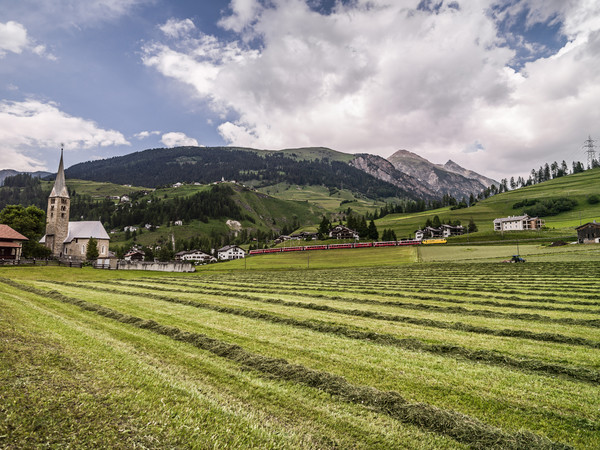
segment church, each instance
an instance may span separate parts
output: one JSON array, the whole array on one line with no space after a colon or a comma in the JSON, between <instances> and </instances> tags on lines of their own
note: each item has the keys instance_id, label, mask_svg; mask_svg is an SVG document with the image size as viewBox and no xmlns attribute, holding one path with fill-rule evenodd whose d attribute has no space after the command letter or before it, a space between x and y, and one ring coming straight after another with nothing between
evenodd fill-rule
<instances>
[{"instance_id":1,"label":"church","mask_svg":"<svg viewBox=\"0 0 600 450\"><path fill-rule=\"evenodd\" d=\"M51 250L53 257L60 258L77 259L81 260L86 258L87 247L90 239L94 238L97 242L99 258L107 258L109 249L109 237L100 221L69 221L70 199L65 180L62 148L58 172L54 185L49 197L46 218L46 235L39 241Z\"/></svg>"}]
</instances>

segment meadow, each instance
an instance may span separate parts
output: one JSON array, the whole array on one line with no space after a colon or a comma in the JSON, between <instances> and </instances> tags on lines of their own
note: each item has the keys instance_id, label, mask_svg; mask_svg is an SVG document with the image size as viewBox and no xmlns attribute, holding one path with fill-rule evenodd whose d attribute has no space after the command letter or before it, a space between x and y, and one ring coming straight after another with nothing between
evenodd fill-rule
<instances>
[{"instance_id":1,"label":"meadow","mask_svg":"<svg viewBox=\"0 0 600 450\"><path fill-rule=\"evenodd\" d=\"M404 249L394 255L387 248L388 266L374 265L373 249L311 253L311 269L280 263L278 270L267 270L278 258L302 255L267 255L233 263L210 266L193 274L170 274L47 267L0 267L0 448L43 447L352 448L600 448L600 285L595 246L581 247L577 257L565 258L538 245L523 251L539 261L516 265L491 262L510 250L482 246L472 260L468 248ZM434 262L449 257L451 250L463 263Z\"/></svg>"}]
</instances>

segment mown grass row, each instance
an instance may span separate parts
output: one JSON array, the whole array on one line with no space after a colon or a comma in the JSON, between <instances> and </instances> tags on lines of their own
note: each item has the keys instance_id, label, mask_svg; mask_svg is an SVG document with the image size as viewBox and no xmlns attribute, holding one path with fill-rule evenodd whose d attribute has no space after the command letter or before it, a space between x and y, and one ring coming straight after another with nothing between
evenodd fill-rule
<instances>
[{"instance_id":1,"label":"mown grass row","mask_svg":"<svg viewBox=\"0 0 600 450\"><path fill-rule=\"evenodd\" d=\"M553 442L542 436L526 431L510 433L484 423L474 418L454 411L441 409L426 403L411 403L394 391L384 391L371 387L352 384L343 377L326 372L314 370L301 365L288 363L285 359L272 358L249 352L238 346L198 333L188 332L175 327L162 325L153 320L147 320L79 299L66 296L56 291L46 291L6 279L0 279L4 283L21 290L72 305L110 319L193 345L198 348L235 362L243 366L273 378L294 382L315 388L347 402L362 405L402 422L412 424L424 429L452 437L459 442L468 444L475 448L569 448L563 444Z\"/></svg>"},{"instance_id":2,"label":"mown grass row","mask_svg":"<svg viewBox=\"0 0 600 450\"><path fill-rule=\"evenodd\" d=\"M583 319L567 317L550 317L539 314L525 313L514 313L494 311L483 309L470 309L459 306L444 306L418 303L402 302L394 302L390 306L411 310L424 311L491 318L502 319L512 319L569 325L574 325L595 328L600 328L600 319ZM335 308L325 305L319 305L310 303L310 308L319 310L372 318L379 320L402 321L402 316L361 310L347 310ZM222 291L216 290L208 290L203 293L214 295L228 296L266 302L272 302L276 300L267 300L263 298L237 292ZM342 298L341 301L352 303L369 303L369 299L356 299ZM308 303L298 302L286 302L287 306L303 307ZM187 293L202 293L201 289ZM111 282L110 284L122 284L119 282ZM180 293L186 293L184 289ZM129 286L133 283L128 282ZM382 304L382 302L373 301ZM155 286L153 289L158 290Z\"/></svg>"},{"instance_id":3,"label":"mown grass row","mask_svg":"<svg viewBox=\"0 0 600 450\"><path fill-rule=\"evenodd\" d=\"M591 314L600 314L600 309L585 309L560 306L532 305L527 303L571 304L581 306L600 306L599 302L564 301L526 298L511 297L510 300L516 300L526 303L503 302L491 300L465 300L447 297L437 298L423 294L431 291L419 289L418 294L407 294L400 292L385 292L373 290L345 290L350 293L412 299L458 304L468 304L506 308L539 310L582 313ZM229 292L246 292L274 294L280 293L282 289L268 288L252 284L219 283L223 286L227 286ZM188 282L165 281L153 279L143 279L144 283L190 287L195 286L200 286L205 290L212 290L219 291L223 289L209 286L205 283L200 285ZM314 294L308 294L295 288L287 288L286 293L291 295L318 298L326 298L334 300L340 300L346 298L338 295ZM499 296L490 296L480 292L475 295L468 293L469 297L491 297L507 299ZM323 289L310 288L311 291L321 292ZM393 302L381 301L382 304L392 304ZM457 292L450 295L460 295L465 293ZM120 281L116 280L110 283L117 283ZM434 293L442 293L442 291L435 291Z\"/></svg>"},{"instance_id":4,"label":"mown grass row","mask_svg":"<svg viewBox=\"0 0 600 450\"><path fill-rule=\"evenodd\" d=\"M555 300L562 298L582 298L590 300L600 300L600 295L591 295L579 296L570 290L561 292L556 289L549 291L544 291L544 297L540 297L538 289L529 289L539 297L531 297L527 291L519 290L503 291L492 286L488 292L483 285L480 289L462 290L455 284L449 283L445 288L431 289L425 288L417 283L412 287L405 283L374 289L371 283L354 278L345 282L340 282L325 284L296 280L293 284L294 288L309 291L319 291L328 290L356 294L376 294L384 296L398 297L429 298L425 296L419 297L419 294L448 295L467 295L473 298L495 298L505 300L517 300L526 302L568 304L588 306L600 306L600 301L564 300ZM253 282L247 283L236 281L223 281L219 283L241 287L255 287L259 282L261 286L282 287L288 289L291 282L278 282L261 280L257 279ZM354 288L348 288L350 281ZM498 292L504 292L505 295L498 295ZM405 293L409 291L410 295Z\"/></svg>"},{"instance_id":5,"label":"mown grass row","mask_svg":"<svg viewBox=\"0 0 600 450\"><path fill-rule=\"evenodd\" d=\"M524 357L514 358L494 351L484 350L472 350L458 345L430 344L415 338L407 338L401 339L391 335L359 330L315 320L301 320L283 317L268 313L245 309L218 305L149 293L134 293L116 289L97 287L93 288L98 291L122 295L139 296L229 314L302 328L324 333L328 333L353 339L370 341L378 344L393 346L407 350L425 352L436 355L446 356L494 365L551 376L560 375L576 380L595 384L600 383L600 372L582 367L570 366L546 362ZM330 307L323 308L323 305L307 304L300 304L307 309L346 314L345 310L340 310ZM286 302L282 300L272 300L262 299L266 303L297 307L297 302ZM427 326L430 320L420 319L412 319L409 323L415 324L414 321L418 321L417 325ZM378 319L380 313L362 311L365 317ZM74 283L61 283L62 285L80 288L81 286ZM461 331L470 331L460 328L451 328Z\"/></svg>"}]
</instances>

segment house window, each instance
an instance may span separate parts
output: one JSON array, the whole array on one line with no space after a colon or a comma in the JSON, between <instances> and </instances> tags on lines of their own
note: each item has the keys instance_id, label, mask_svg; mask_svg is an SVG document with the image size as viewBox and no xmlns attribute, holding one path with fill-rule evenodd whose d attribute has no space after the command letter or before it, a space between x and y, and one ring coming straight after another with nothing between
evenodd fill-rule
<instances>
[{"instance_id":1,"label":"house window","mask_svg":"<svg viewBox=\"0 0 600 450\"><path fill-rule=\"evenodd\" d=\"M55 199L53 197L51 200L51 204L54 204L55 203Z\"/></svg>"},{"instance_id":2,"label":"house window","mask_svg":"<svg viewBox=\"0 0 600 450\"><path fill-rule=\"evenodd\" d=\"M105 247L103 244L101 248L101 253L104 254L105 254Z\"/></svg>"},{"instance_id":3,"label":"house window","mask_svg":"<svg viewBox=\"0 0 600 450\"><path fill-rule=\"evenodd\" d=\"M86 252L86 244L83 244L81 248L82 250L82 254L85 254Z\"/></svg>"},{"instance_id":4,"label":"house window","mask_svg":"<svg viewBox=\"0 0 600 450\"><path fill-rule=\"evenodd\" d=\"M65 217L65 213L61 213L61 217L64 218Z\"/></svg>"}]
</instances>

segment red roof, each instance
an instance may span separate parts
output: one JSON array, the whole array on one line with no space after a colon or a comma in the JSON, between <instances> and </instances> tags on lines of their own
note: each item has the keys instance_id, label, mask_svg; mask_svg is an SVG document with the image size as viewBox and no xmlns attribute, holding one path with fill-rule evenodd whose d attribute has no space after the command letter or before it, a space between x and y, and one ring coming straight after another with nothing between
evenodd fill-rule
<instances>
[{"instance_id":1,"label":"red roof","mask_svg":"<svg viewBox=\"0 0 600 450\"><path fill-rule=\"evenodd\" d=\"M11 242L6 242L0 241L0 248L20 248L22 247L21 243Z\"/></svg>"},{"instance_id":2,"label":"red roof","mask_svg":"<svg viewBox=\"0 0 600 450\"><path fill-rule=\"evenodd\" d=\"M28 238L27 238L13 229L9 226L4 224L0 224L0 239L19 240L28 240Z\"/></svg>"}]
</instances>

